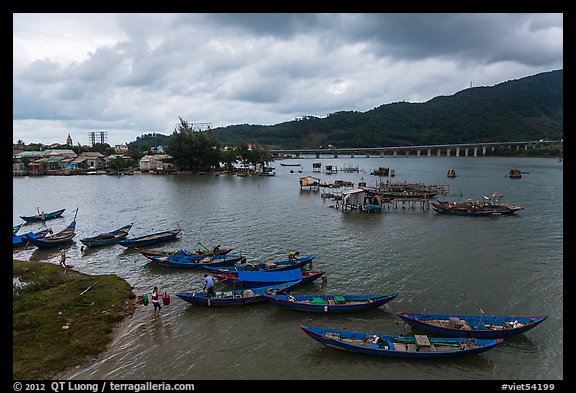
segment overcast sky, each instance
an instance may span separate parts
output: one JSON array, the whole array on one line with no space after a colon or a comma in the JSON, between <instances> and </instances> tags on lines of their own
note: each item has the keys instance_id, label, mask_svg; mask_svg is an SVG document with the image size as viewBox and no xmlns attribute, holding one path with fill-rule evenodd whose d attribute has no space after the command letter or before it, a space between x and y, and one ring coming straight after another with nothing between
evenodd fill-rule
<instances>
[{"instance_id":1,"label":"overcast sky","mask_svg":"<svg viewBox=\"0 0 576 393\"><path fill-rule=\"evenodd\" d=\"M144 133L155 132L170 135L181 118L193 124L210 123L213 128L236 124L276 124L303 116L323 117L334 112L351 110L364 112L384 104L401 101L424 102L441 95L451 95L470 86L490 86L507 81L563 68L563 14L538 14L460 13L438 14L304 14L196 14L37 14L13 14L13 142L38 143L64 143L69 133L75 144L90 144L89 132L107 131L107 143L112 145L131 142Z\"/></svg>"}]
</instances>

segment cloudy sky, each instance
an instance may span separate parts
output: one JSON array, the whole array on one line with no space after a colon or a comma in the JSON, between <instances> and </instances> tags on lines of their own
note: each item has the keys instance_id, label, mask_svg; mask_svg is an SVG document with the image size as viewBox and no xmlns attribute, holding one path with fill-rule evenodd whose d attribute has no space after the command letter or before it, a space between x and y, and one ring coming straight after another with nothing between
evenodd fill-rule
<instances>
[{"instance_id":1,"label":"cloudy sky","mask_svg":"<svg viewBox=\"0 0 576 393\"><path fill-rule=\"evenodd\" d=\"M89 132L107 131L107 142L112 145L130 142L145 133L154 132L170 135L181 118L200 127L209 122L213 128L236 124L275 124L304 116L324 117L333 112L352 110L363 112L384 104L401 101L424 102L440 95L451 95L470 86L490 86L510 80L563 68L563 15L539 13L387 14L236 14L128 14L49 14L15 13L13 17L13 142L38 143L64 143L69 133L75 144L90 144Z\"/></svg>"}]
</instances>

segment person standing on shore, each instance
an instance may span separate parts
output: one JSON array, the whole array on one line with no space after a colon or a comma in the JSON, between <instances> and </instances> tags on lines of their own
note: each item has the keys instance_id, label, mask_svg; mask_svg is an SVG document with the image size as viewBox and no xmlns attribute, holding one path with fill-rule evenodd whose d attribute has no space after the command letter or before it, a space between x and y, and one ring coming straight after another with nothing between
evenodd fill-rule
<instances>
[{"instance_id":1,"label":"person standing on shore","mask_svg":"<svg viewBox=\"0 0 576 393\"><path fill-rule=\"evenodd\" d=\"M63 247L61 247L60 250L60 266L61 266L65 268L69 268L68 267L65 262L66 262L66 256L65 251Z\"/></svg>"},{"instance_id":2,"label":"person standing on shore","mask_svg":"<svg viewBox=\"0 0 576 393\"><path fill-rule=\"evenodd\" d=\"M155 315L159 315L161 309L160 300L159 302L160 297L159 294L157 286L156 288L155 286L152 292L151 299L151 300L154 307Z\"/></svg>"}]
</instances>

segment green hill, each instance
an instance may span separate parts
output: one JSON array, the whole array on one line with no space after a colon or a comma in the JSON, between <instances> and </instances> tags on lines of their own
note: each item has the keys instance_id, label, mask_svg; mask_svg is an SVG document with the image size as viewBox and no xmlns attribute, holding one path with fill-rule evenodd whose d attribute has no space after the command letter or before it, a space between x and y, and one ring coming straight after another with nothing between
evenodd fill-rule
<instances>
[{"instance_id":1,"label":"green hill","mask_svg":"<svg viewBox=\"0 0 576 393\"><path fill-rule=\"evenodd\" d=\"M450 96L438 96L424 103L399 102L383 105L366 112L346 111L331 114L324 118L309 116L296 120L269 126L243 124L213 129L214 136L226 144L232 144L237 138L275 148L310 148L332 144L340 148L463 143L534 140L545 139L558 140L563 138L563 70L556 70L498 84L494 86L469 88Z\"/></svg>"}]
</instances>

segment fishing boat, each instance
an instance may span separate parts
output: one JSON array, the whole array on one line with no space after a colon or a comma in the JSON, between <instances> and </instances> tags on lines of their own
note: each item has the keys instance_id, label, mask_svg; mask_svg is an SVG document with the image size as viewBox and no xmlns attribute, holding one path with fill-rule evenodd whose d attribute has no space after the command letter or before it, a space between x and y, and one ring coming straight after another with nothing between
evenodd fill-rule
<instances>
[{"instance_id":1,"label":"fishing boat","mask_svg":"<svg viewBox=\"0 0 576 393\"><path fill-rule=\"evenodd\" d=\"M435 334L453 337L461 337L491 339L507 337L523 333L535 327L544 321L547 317L546 315L528 316L492 316L482 315L440 314L429 314L405 312L400 312L396 314L404 321L413 327Z\"/></svg>"},{"instance_id":2,"label":"fishing boat","mask_svg":"<svg viewBox=\"0 0 576 393\"><path fill-rule=\"evenodd\" d=\"M191 253L188 249L170 250L161 250L147 249L136 247L135 250L146 256L146 255L155 256L183 255L199 255L203 256L218 255L224 255L230 253L234 248L220 248L216 250L204 250L198 249Z\"/></svg>"},{"instance_id":3,"label":"fishing boat","mask_svg":"<svg viewBox=\"0 0 576 393\"><path fill-rule=\"evenodd\" d=\"M38 248L53 248L65 245L72 242L73 238L76 234L75 232L76 226L76 220L78 209L76 209L73 221L69 225L59 232L53 234L40 237L33 233L26 234L27 239Z\"/></svg>"},{"instance_id":4,"label":"fishing boat","mask_svg":"<svg viewBox=\"0 0 576 393\"><path fill-rule=\"evenodd\" d=\"M29 216L20 216L20 218L27 222L39 222L53 219L61 217L63 213L66 209L63 209L59 210L45 213L43 212L35 215Z\"/></svg>"},{"instance_id":5,"label":"fishing boat","mask_svg":"<svg viewBox=\"0 0 576 393\"><path fill-rule=\"evenodd\" d=\"M281 166L290 167L288 166L293 167L297 167L302 165L299 163L280 163Z\"/></svg>"},{"instance_id":6,"label":"fishing boat","mask_svg":"<svg viewBox=\"0 0 576 393\"><path fill-rule=\"evenodd\" d=\"M181 255L159 256L146 256L153 263L162 266L176 268L197 269L218 266L218 267L225 266L231 266L237 263L241 263L246 259L243 256L234 254L227 254L223 255L204 256L190 255Z\"/></svg>"},{"instance_id":7,"label":"fishing boat","mask_svg":"<svg viewBox=\"0 0 576 393\"><path fill-rule=\"evenodd\" d=\"M172 230L163 231L141 236L117 241L116 243L121 245L125 247L141 247L159 243L175 239L182 229L174 229Z\"/></svg>"},{"instance_id":8,"label":"fishing boat","mask_svg":"<svg viewBox=\"0 0 576 393\"><path fill-rule=\"evenodd\" d=\"M302 280L297 280L270 286L258 287L250 289L241 289L226 291L217 291L213 294L207 294L204 292L181 292L176 294L179 298L189 303L196 305L212 307L220 307L239 306L249 304L264 302L263 294L282 293L299 285Z\"/></svg>"},{"instance_id":9,"label":"fishing boat","mask_svg":"<svg viewBox=\"0 0 576 393\"><path fill-rule=\"evenodd\" d=\"M14 225L13 228L13 235L17 235L15 234L19 231L23 224L17 224L19 225Z\"/></svg>"},{"instance_id":10,"label":"fishing boat","mask_svg":"<svg viewBox=\"0 0 576 393\"><path fill-rule=\"evenodd\" d=\"M375 309L387 303L397 297L397 293L392 293L388 294L349 295L318 295L314 294L300 295L271 295L265 294L263 297L271 303L287 309L293 310L326 313L332 313L356 311Z\"/></svg>"},{"instance_id":11,"label":"fishing boat","mask_svg":"<svg viewBox=\"0 0 576 393\"><path fill-rule=\"evenodd\" d=\"M295 269L304 267L307 265L311 266L312 262L318 256L312 255L301 258L296 258L293 260L287 260L272 262L262 262L260 263L248 262L244 264L224 267L207 267L208 270L217 273L230 273L244 270L249 271L279 271Z\"/></svg>"},{"instance_id":12,"label":"fishing boat","mask_svg":"<svg viewBox=\"0 0 576 393\"><path fill-rule=\"evenodd\" d=\"M291 269L293 270L275 271L242 271L226 273L212 273L213 276L219 281L229 285L240 286L243 288L249 288L279 284L279 283L298 280L302 280L302 283L312 282L325 274L325 271L303 271L300 269Z\"/></svg>"},{"instance_id":13,"label":"fishing boat","mask_svg":"<svg viewBox=\"0 0 576 393\"><path fill-rule=\"evenodd\" d=\"M32 234L36 236L38 238L42 238L49 234L50 233L50 229L46 229L36 232L32 232L32 231L24 234L18 235L13 235L13 248L15 248L25 246L29 243L29 241L27 237L28 234Z\"/></svg>"},{"instance_id":14,"label":"fishing boat","mask_svg":"<svg viewBox=\"0 0 576 393\"><path fill-rule=\"evenodd\" d=\"M96 236L84 238L79 240L84 244L89 247L95 247L102 246L114 243L119 240L125 239L134 224L132 223L118 229L108 232L99 234Z\"/></svg>"},{"instance_id":15,"label":"fishing boat","mask_svg":"<svg viewBox=\"0 0 576 393\"><path fill-rule=\"evenodd\" d=\"M502 213L495 209L486 209L478 204L466 203L462 203L442 201L432 201L431 203L433 211L441 215L478 216L484 217L501 215Z\"/></svg>"},{"instance_id":16,"label":"fishing boat","mask_svg":"<svg viewBox=\"0 0 576 393\"><path fill-rule=\"evenodd\" d=\"M463 202L433 201L431 203L433 210L439 214L463 215L480 216L509 215L514 215L517 211L525 209L522 206L509 204L501 203L502 196L500 196L496 199L497 192L495 192L489 197L484 195L482 201L476 201L470 198L467 199Z\"/></svg>"},{"instance_id":17,"label":"fishing boat","mask_svg":"<svg viewBox=\"0 0 576 393\"><path fill-rule=\"evenodd\" d=\"M459 356L467 354L478 354L489 350L502 343L504 339L457 338L451 337L445 338L430 337L426 335L404 336L383 335L375 333L368 333L299 325L301 329L312 338L323 344L335 348L365 354L386 357L415 358L443 358Z\"/></svg>"}]
</instances>

